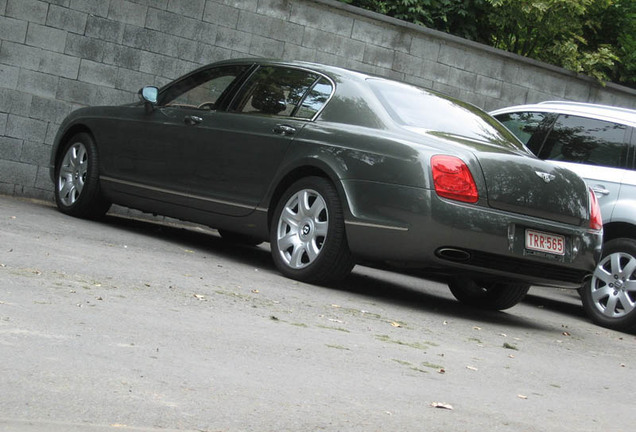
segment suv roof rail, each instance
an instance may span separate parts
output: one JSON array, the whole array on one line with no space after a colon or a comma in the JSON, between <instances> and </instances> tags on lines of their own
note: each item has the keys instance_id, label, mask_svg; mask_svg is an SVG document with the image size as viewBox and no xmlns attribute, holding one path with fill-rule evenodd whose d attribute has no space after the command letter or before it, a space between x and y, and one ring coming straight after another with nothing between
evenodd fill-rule
<instances>
[{"instance_id":1,"label":"suv roof rail","mask_svg":"<svg viewBox=\"0 0 636 432\"><path fill-rule=\"evenodd\" d=\"M596 108L607 109L611 110L624 112L634 114L636 110L627 108L607 105L588 103L583 102L567 101L551 100L553 101L543 101L538 103L539 105L544 104L558 104L563 105L576 106Z\"/></svg>"}]
</instances>

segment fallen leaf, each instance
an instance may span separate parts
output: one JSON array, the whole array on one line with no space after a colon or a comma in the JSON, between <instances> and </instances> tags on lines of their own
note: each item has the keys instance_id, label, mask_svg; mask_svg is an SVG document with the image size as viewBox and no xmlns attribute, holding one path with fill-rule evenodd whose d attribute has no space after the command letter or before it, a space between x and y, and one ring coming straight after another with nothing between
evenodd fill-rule
<instances>
[{"instance_id":1,"label":"fallen leaf","mask_svg":"<svg viewBox=\"0 0 636 432\"><path fill-rule=\"evenodd\" d=\"M515 345L510 344L506 342L504 342L503 347L507 349L515 350L519 350L518 349Z\"/></svg>"},{"instance_id":2,"label":"fallen leaf","mask_svg":"<svg viewBox=\"0 0 636 432\"><path fill-rule=\"evenodd\" d=\"M454 409L453 406L447 403L436 402L432 402L430 407L442 409L452 410Z\"/></svg>"},{"instance_id":3,"label":"fallen leaf","mask_svg":"<svg viewBox=\"0 0 636 432\"><path fill-rule=\"evenodd\" d=\"M571 334L569 332L565 331L561 333L563 334L561 335L567 336L571 336Z\"/></svg>"},{"instance_id":4,"label":"fallen leaf","mask_svg":"<svg viewBox=\"0 0 636 432\"><path fill-rule=\"evenodd\" d=\"M278 319L277 317L272 315L271 317L270 315L270 319L274 321L279 321L279 317Z\"/></svg>"},{"instance_id":5,"label":"fallen leaf","mask_svg":"<svg viewBox=\"0 0 636 432\"><path fill-rule=\"evenodd\" d=\"M525 395L520 394L516 396L519 398L522 399L526 400L524 399L528 399L529 398Z\"/></svg>"},{"instance_id":6,"label":"fallen leaf","mask_svg":"<svg viewBox=\"0 0 636 432\"><path fill-rule=\"evenodd\" d=\"M438 373L442 374L446 373L445 369L442 368L438 370Z\"/></svg>"}]
</instances>

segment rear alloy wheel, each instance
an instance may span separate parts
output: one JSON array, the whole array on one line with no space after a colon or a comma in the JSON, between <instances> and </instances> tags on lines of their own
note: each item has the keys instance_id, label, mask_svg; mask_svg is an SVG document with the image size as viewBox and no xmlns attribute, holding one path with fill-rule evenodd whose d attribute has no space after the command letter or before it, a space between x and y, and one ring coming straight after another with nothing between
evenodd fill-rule
<instances>
[{"instance_id":1,"label":"rear alloy wheel","mask_svg":"<svg viewBox=\"0 0 636 432\"><path fill-rule=\"evenodd\" d=\"M100 190L99 181L97 149L90 135L86 133L78 133L68 140L55 166L55 198L57 206L62 212L76 217L89 218L95 218L103 216L110 207L110 203L103 198Z\"/></svg>"},{"instance_id":2,"label":"rear alloy wheel","mask_svg":"<svg viewBox=\"0 0 636 432\"><path fill-rule=\"evenodd\" d=\"M636 331L636 240L627 238L619 238L611 240L604 244L602 257L590 281L582 288L581 293L582 300L585 311L596 324L612 329L624 331Z\"/></svg>"},{"instance_id":3,"label":"rear alloy wheel","mask_svg":"<svg viewBox=\"0 0 636 432\"><path fill-rule=\"evenodd\" d=\"M271 250L274 261L279 270L287 277L309 283L326 283L338 281L347 276L353 267L354 262L347 244L342 206L335 188L328 180L320 177L308 177L298 181L288 188L279 201L274 214L270 235Z\"/></svg>"},{"instance_id":4,"label":"rear alloy wheel","mask_svg":"<svg viewBox=\"0 0 636 432\"><path fill-rule=\"evenodd\" d=\"M455 298L464 304L482 309L491 310L502 310L510 308L522 301L531 286L525 283L497 282L480 283L472 279L465 277L454 277L448 284L451 291Z\"/></svg>"}]
</instances>

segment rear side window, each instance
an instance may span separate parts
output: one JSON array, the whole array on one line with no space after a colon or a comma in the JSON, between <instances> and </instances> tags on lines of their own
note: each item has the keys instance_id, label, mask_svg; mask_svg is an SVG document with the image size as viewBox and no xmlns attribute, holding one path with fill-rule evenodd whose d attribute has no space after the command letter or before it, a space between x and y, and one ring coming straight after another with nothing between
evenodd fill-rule
<instances>
[{"instance_id":1,"label":"rear side window","mask_svg":"<svg viewBox=\"0 0 636 432\"><path fill-rule=\"evenodd\" d=\"M257 70L249 80L239 96L234 108L235 112L303 118L310 119L320 110L330 97L332 90L332 86L330 82L316 73L298 69L266 66Z\"/></svg>"},{"instance_id":2,"label":"rear side window","mask_svg":"<svg viewBox=\"0 0 636 432\"><path fill-rule=\"evenodd\" d=\"M557 119L538 154L539 158L610 167L624 168L627 161L627 145L625 141L627 127L616 123L588 118L566 115L560 115Z\"/></svg>"}]
</instances>

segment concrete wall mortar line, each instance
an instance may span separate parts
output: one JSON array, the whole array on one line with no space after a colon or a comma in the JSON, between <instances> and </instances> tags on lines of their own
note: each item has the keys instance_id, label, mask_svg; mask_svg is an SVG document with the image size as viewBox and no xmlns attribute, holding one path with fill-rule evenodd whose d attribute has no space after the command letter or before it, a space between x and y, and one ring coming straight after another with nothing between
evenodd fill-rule
<instances>
[{"instance_id":1,"label":"concrete wall mortar line","mask_svg":"<svg viewBox=\"0 0 636 432\"><path fill-rule=\"evenodd\" d=\"M561 99L603 103L636 108L636 90L609 83L602 87L592 78L470 41L354 7L335 0L195 0L187 1L151 0L112 0L101 2L86 0L0 0L0 193L52 200L53 194L47 171L48 152L64 115L81 106L129 103L135 100L138 88L148 84L159 86L201 65L228 58L261 56L328 63L399 79L447 93L486 109L547 99Z\"/></svg>"}]
</instances>

